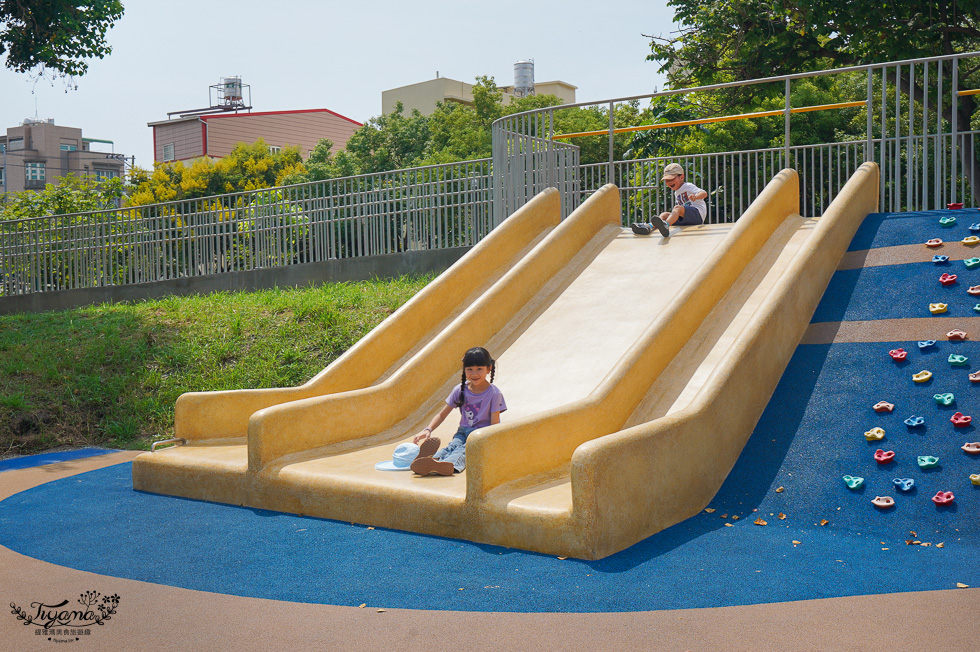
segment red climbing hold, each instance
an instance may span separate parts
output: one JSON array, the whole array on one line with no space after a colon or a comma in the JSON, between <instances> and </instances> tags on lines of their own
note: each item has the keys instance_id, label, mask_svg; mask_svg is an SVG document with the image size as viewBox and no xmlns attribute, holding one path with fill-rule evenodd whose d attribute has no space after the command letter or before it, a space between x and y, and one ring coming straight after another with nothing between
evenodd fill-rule
<instances>
[{"instance_id":1,"label":"red climbing hold","mask_svg":"<svg viewBox=\"0 0 980 652\"><path fill-rule=\"evenodd\" d=\"M943 273L939 278L940 284L944 286L949 286L955 284L957 279L957 275L953 274Z\"/></svg>"},{"instance_id":2,"label":"red climbing hold","mask_svg":"<svg viewBox=\"0 0 980 652\"><path fill-rule=\"evenodd\" d=\"M874 458L877 463L882 464L886 464L894 460L895 455L894 451L885 451L879 448L874 454Z\"/></svg>"},{"instance_id":3,"label":"red climbing hold","mask_svg":"<svg viewBox=\"0 0 980 652\"><path fill-rule=\"evenodd\" d=\"M972 420L972 417L965 415L960 412L956 412L955 414L951 416L950 420L955 427L964 427L969 426Z\"/></svg>"},{"instance_id":4,"label":"red climbing hold","mask_svg":"<svg viewBox=\"0 0 980 652\"><path fill-rule=\"evenodd\" d=\"M897 362L904 361L907 357L907 352L901 348L890 350L888 353L893 360Z\"/></svg>"},{"instance_id":5,"label":"red climbing hold","mask_svg":"<svg viewBox=\"0 0 980 652\"><path fill-rule=\"evenodd\" d=\"M935 504L940 506L945 505L952 503L955 499L954 493L947 491L939 491L933 496L932 500Z\"/></svg>"}]
</instances>

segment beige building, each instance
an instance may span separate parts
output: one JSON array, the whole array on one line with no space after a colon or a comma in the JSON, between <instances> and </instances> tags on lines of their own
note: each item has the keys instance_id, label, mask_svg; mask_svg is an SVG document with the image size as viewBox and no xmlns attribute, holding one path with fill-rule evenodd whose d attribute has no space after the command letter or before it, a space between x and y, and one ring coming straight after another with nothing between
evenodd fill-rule
<instances>
[{"instance_id":1,"label":"beige building","mask_svg":"<svg viewBox=\"0 0 980 652\"><path fill-rule=\"evenodd\" d=\"M472 84L443 77L438 77L431 80L383 91L382 96L382 110L385 115L395 110L396 103L400 101L407 115L414 109L418 109L424 116L434 112L437 102L457 102L469 106L473 105ZM565 104L572 104L576 101L575 96L576 86L562 81L550 81L546 82L534 82L534 92L539 95L550 94L556 95ZM508 105L515 95L515 86L497 86L503 93L503 103Z\"/></svg>"},{"instance_id":2,"label":"beige building","mask_svg":"<svg viewBox=\"0 0 980 652\"><path fill-rule=\"evenodd\" d=\"M18 192L26 190L41 190L49 183L57 185L62 177L72 173L78 176L89 175L99 180L124 176L124 156L113 152L95 151L91 149L93 142L112 147L112 141L83 137L81 129L56 125L53 119L45 120L25 120L23 124L7 129L5 135L0 137L0 152L2 159L0 170L0 192Z\"/></svg>"},{"instance_id":3,"label":"beige building","mask_svg":"<svg viewBox=\"0 0 980 652\"><path fill-rule=\"evenodd\" d=\"M353 133L363 125L328 109L308 109L304 110L229 113L198 115L148 123L153 130L155 162L192 160L200 157L221 158L229 154L238 142L253 143L261 137L271 149L297 145L305 159L321 138L327 138L334 143L333 151L343 148Z\"/></svg>"}]
</instances>

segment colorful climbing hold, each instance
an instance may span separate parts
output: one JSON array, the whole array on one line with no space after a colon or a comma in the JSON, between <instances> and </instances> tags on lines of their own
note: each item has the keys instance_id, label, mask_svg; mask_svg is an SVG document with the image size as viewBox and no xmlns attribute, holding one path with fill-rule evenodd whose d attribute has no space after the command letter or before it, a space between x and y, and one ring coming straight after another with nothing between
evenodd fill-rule
<instances>
[{"instance_id":1,"label":"colorful climbing hold","mask_svg":"<svg viewBox=\"0 0 980 652\"><path fill-rule=\"evenodd\" d=\"M957 279L957 275L953 274L943 273L939 278L940 284L944 286L949 286L955 284Z\"/></svg>"},{"instance_id":2,"label":"colorful climbing hold","mask_svg":"<svg viewBox=\"0 0 980 652\"><path fill-rule=\"evenodd\" d=\"M904 492L911 490L915 485L914 479L910 478L894 478L893 483L896 487L898 489Z\"/></svg>"},{"instance_id":3,"label":"colorful climbing hold","mask_svg":"<svg viewBox=\"0 0 980 652\"><path fill-rule=\"evenodd\" d=\"M963 262L968 269L972 269L980 264L980 257L974 257L963 260Z\"/></svg>"},{"instance_id":4,"label":"colorful climbing hold","mask_svg":"<svg viewBox=\"0 0 980 652\"><path fill-rule=\"evenodd\" d=\"M980 243L980 237L975 235L971 235L964 238L961 243L968 246L972 246Z\"/></svg>"},{"instance_id":5,"label":"colorful climbing hold","mask_svg":"<svg viewBox=\"0 0 980 652\"><path fill-rule=\"evenodd\" d=\"M937 237L932 239L928 240L924 243L928 247L937 247L942 245L943 241Z\"/></svg>"},{"instance_id":6,"label":"colorful climbing hold","mask_svg":"<svg viewBox=\"0 0 980 652\"><path fill-rule=\"evenodd\" d=\"M949 305L945 303L929 303L929 311L933 314L938 314L945 313Z\"/></svg>"},{"instance_id":7,"label":"colorful climbing hold","mask_svg":"<svg viewBox=\"0 0 980 652\"><path fill-rule=\"evenodd\" d=\"M933 468L937 466L939 462L939 458L935 456L926 455L924 456L917 456L917 463L920 468Z\"/></svg>"},{"instance_id":8,"label":"colorful climbing hold","mask_svg":"<svg viewBox=\"0 0 980 652\"><path fill-rule=\"evenodd\" d=\"M939 219L940 226L945 227L950 227L956 224L956 218L952 216L948 216Z\"/></svg>"},{"instance_id":9,"label":"colorful climbing hold","mask_svg":"<svg viewBox=\"0 0 980 652\"><path fill-rule=\"evenodd\" d=\"M971 224L968 228L971 232L980 232L980 223L973 223L975 224Z\"/></svg>"},{"instance_id":10,"label":"colorful climbing hold","mask_svg":"<svg viewBox=\"0 0 980 652\"><path fill-rule=\"evenodd\" d=\"M973 307L973 310L976 312L980 312L980 302Z\"/></svg>"},{"instance_id":11,"label":"colorful climbing hold","mask_svg":"<svg viewBox=\"0 0 980 652\"><path fill-rule=\"evenodd\" d=\"M973 485L980 485L980 474L972 474L968 477Z\"/></svg>"},{"instance_id":12,"label":"colorful climbing hold","mask_svg":"<svg viewBox=\"0 0 980 652\"><path fill-rule=\"evenodd\" d=\"M965 452L972 455L980 454L980 442L967 442L960 448Z\"/></svg>"},{"instance_id":13,"label":"colorful climbing hold","mask_svg":"<svg viewBox=\"0 0 980 652\"><path fill-rule=\"evenodd\" d=\"M945 393L941 394L937 394L933 397L937 404L941 405L946 406L952 405L955 401L955 397L953 393Z\"/></svg>"},{"instance_id":14,"label":"colorful climbing hold","mask_svg":"<svg viewBox=\"0 0 980 652\"><path fill-rule=\"evenodd\" d=\"M960 412L957 412L951 416L950 421L953 423L954 427L965 427L969 426L972 421L972 416L965 415Z\"/></svg>"},{"instance_id":15,"label":"colorful climbing hold","mask_svg":"<svg viewBox=\"0 0 980 652\"><path fill-rule=\"evenodd\" d=\"M920 350L926 348L933 346L938 342L935 340L926 340L922 341L918 341L917 344Z\"/></svg>"},{"instance_id":16,"label":"colorful climbing hold","mask_svg":"<svg viewBox=\"0 0 980 652\"><path fill-rule=\"evenodd\" d=\"M873 410L878 413L888 412L892 412L895 406L887 401L880 401L872 406Z\"/></svg>"},{"instance_id":17,"label":"colorful climbing hold","mask_svg":"<svg viewBox=\"0 0 980 652\"><path fill-rule=\"evenodd\" d=\"M864 478L856 476L844 475L843 480L848 488L852 489L856 489L860 487L864 482Z\"/></svg>"},{"instance_id":18,"label":"colorful climbing hold","mask_svg":"<svg viewBox=\"0 0 980 652\"><path fill-rule=\"evenodd\" d=\"M875 450L874 457L875 461L879 464L886 464L892 462L895 456L895 451L885 451L881 449Z\"/></svg>"},{"instance_id":19,"label":"colorful climbing hold","mask_svg":"<svg viewBox=\"0 0 980 652\"><path fill-rule=\"evenodd\" d=\"M894 361L899 362L904 361L907 357L907 352L901 348L889 350L888 354Z\"/></svg>"},{"instance_id":20,"label":"colorful climbing hold","mask_svg":"<svg viewBox=\"0 0 980 652\"><path fill-rule=\"evenodd\" d=\"M972 382L977 383L975 382L980 382L980 371L969 374L969 380Z\"/></svg>"},{"instance_id":21,"label":"colorful climbing hold","mask_svg":"<svg viewBox=\"0 0 980 652\"><path fill-rule=\"evenodd\" d=\"M947 339L952 340L961 341L967 339L968 336L966 332L960 329L953 329L947 333Z\"/></svg>"},{"instance_id":22,"label":"colorful climbing hold","mask_svg":"<svg viewBox=\"0 0 980 652\"><path fill-rule=\"evenodd\" d=\"M885 430L879 427L875 427L865 432L864 435L867 441L877 441L883 439L885 436Z\"/></svg>"},{"instance_id":23,"label":"colorful climbing hold","mask_svg":"<svg viewBox=\"0 0 980 652\"><path fill-rule=\"evenodd\" d=\"M904 420L904 423L909 427L920 427L924 425L925 421L924 417L920 416L912 416Z\"/></svg>"},{"instance_id":24,"label":"colorful climbing hold","mask_svg":"<svg viewBox=\"0 0 980 652\"><path fill-rule=\"evenodd\" d=\"M980 295L980 285L976 285L978 286L972 286L966 290L969 295L974 296Z\"/></svg>"},{"instance_id":25,"label":"colorful climbing hold","mask_svg":"<svg viewBox=\"0 0 980 652\"><path fill-rule=\"evenodd\" d=\"M933 374L927 370L923 370L913 375L912 376L913 381L917 383L924 383L930 380Z\"/></svg>"},{"instance_id":26,"label":"colorful climbing hold","mask_svg":"<svg viewBox=\"0 0 980 652\"><path fill-rule=\"evenodd\" d=\"M951 503L956 499L953 493L948 491L938 491L934 497L933 495L932 501L938 506L947 505Z\"/></svg>"},{"instance_id":27,"label":"colorful climbing hold","mask_svg":"<svg viewBox=\"0 0 980 652\"><path fill-rule=\"evenodd\" d=\"M893 498L888 496L876 496L871 502L875 507L883 509L890 508L894 506L895 502Z\"/></svg>"},{"instance_id":28,"label":"colorful climbing hold","mask_svg":"<svg viewBox=\"0 0 980 652\"><path fill-rule=\"evenodd\" d=\"M947 204L947 208L953 210L955 210L962 209L964 204L961 202L952 202Z\"/></svg>"},{"instance_id":29,"label":"colorful climbing hold","mask_svg":"<svg viewBox=\"0 0 980 652\"><path fill-rule=\"evenodd\" d=\"M948 361L951 366L967 366L969 360L967 356L959 354L949 354Z\"/></svg>"}]
</instances>

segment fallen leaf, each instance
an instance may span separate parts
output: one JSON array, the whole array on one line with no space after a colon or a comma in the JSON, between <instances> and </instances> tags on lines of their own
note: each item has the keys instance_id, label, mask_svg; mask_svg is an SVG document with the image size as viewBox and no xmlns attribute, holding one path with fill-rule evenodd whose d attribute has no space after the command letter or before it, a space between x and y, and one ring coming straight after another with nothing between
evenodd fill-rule
<instances>
[{"instance_id":1,"label":"fallen leaf","mask_svg":"<svg viewBox=\"0 0 980 652\"><path fill-rule=\"evenodd\" d=\"M556 558L559 560L566 560L567 558L568 557L561 556Z\"/></svg>"},{"instance_id":2,"label":"fallen leaf","mask_svg":"<svg viewBox=\"0 0 980 652\"><path fill-rule=\"evenodd\" d=\"M936 545L937 548L944 548L944 543L942 542L938 543Z\"/></svg>"},{"instance_id":3,"label":"fallen leaf","mask_svg":"<svg viewBox=\"0 0 980 652\"><path fill-rule=\"evenodd\" d=\"M957 582L959 583L956 584L957 588L969 588L969 585Z\"/></svg>"},{"instance_id":4,"label":"fallen leaf","mask_svg":"<svg viewBox=\"0 0 980 652\"><path fill-rule=\"evenodd\" d=\"M724 525L727 527L733 527L735 526L731 523L725 523Z\"/></svg>"},{"instance_id":5,"label":"fallen leaf","mask_svg":"<svg viewBox=\"0 0 980 652\"><path fill-rule=\"evenodd\" d=\"M887 547L883 547L884 548L880 548L882 549L880 550L887 551L891 549Z\"/></svg>"},{"instance_id":6,"label":"fallen leaf","mask_svg":"<svg viewBox=\"0 0 980 652\"><path fill-rule=\"evenodd\" d=\"M797 540L793 540L792 543L795 545L799 545L803 542Z\"/></svg>"},{"instance_id":7,"label":"fallen leaf","mask_svg":"<svg viewBox=\"0 0 980 652\"><path fill-rule=\"evenodd\" d=\"M785 514L783 513L779 513L778 517L780 520L784 520L787 518Z\"/></svg>"},{"instance_id":8,"label":"fallen leaf","mask_svg":"<svg viewBox=\"0 0 980 652\"><path fill-rule=\"evenodd\" d=\"M765 526L768 524L765 520L760 517L761 518L757 518L754 522L755 525L761 526Z\"/></svg>"},{"instance_id":9,"label":"fallen leaf","mask_svg":"<svg viewBox=\"0 0 980 652\"><path fill-rule=\"evenodd\" d=\"M932 544L929 542L923 542L921 545L924 547L930 547Z\"/></svg>"},{"instance_id":10,"label":"fallen leaf","mask_svg":"<svg viewBox=\"0 0 980 652\"><path fill-rule=\"evenodd\" d=\"M830 522L826 519L822 519L819 523L820 526L825 526Z\"/></svg>"},{"instance_id":11,"label":"fallen leaf","mask_svg":"<svg viewBox=\"0 0 980 652\"><path fill-rule=\"evenodd\" d=\"M366 607L366 603L363 603L359 605L359 608L364 608Z\"/></svg>"},{"instance_id":12,"label":"fallen leaf","mask_svg":"<svg viewBox=\"0 0 980 652\"><path fill-rule=\"evenodd\" d=\"M911 540L905 540L906 545L911 545L913 544L913 540L909 539Z\"/></svg>"},{"instance_id":13,"label":"fallen leaf","mask_svg":"<svg viewBox=\"0 0 980 652\"><path fill-rule=\"evenodd\" d=\"M912 545L921 545L921 541L917 540L914 540L912 543Z\"/></svg>"},{"instance_id":14,"label":"fallen leaf","mask_svg":"<svg viewBox=\"0 0 980 652\"><path fill-rule=\"evenodd\" d=\"M709 514L713 513L717 510L714 508L705 508L705 510L704 511Z\"/></svg>"},{"instance_id":15,"label":"fallen leaf","mask_svg":"<svg viewBox=\"0 0 980 652\"><path fill-rule=\"evenodd\" d=\"M914 537L918 536L916 535L918 534L914 531L909 531L910 535Z\"/></svg>"},{"instance_id":16,"label":"fallen leaf","mask_svg":"<svg viewBox=\"0 0 980 652\"><path fill-rule=\"evenodd\" d=\"M372 526L367 527L368 530L372 530L376 529Z\"/></svg>"},{"instance_id":17,"label":"fallen leaf","mask_svg":"<svg viewBox=\"0 0 980 652\"><path fill-rule=\"evenodd\" d=\"M781 493L784 491L784 487L781 486L775 489L776 494L777 493Z\"/></svg>"},{"instance_id":18,"label":"fallen leaf","mask_svg":"<svg viewBox=\"0 0 980 652\"><path fill-rule=\"evenodd\" d=\"M461 591L465 590L464 588L460 588L457 590Z\"/></svg>"},{"instance_id":19,"label":"fallen leaf","mask_svg":"<svg viewBox=\"0 0 980 652\"><path fill-rule=\"evenodd\" d=\"M732 515L732 520L739 520L740 517L737 515Z\"/></svg>"},{"instance_id":20,"label":"fallen leaf","mask_svg":"<svg viewBox=\"0 0 980 652\"><path fill-rule=\"evenodd\" d=\"M726 513L721 515L720 516L721 519L726 519L728 518L728 514Z\"/></svg>"},{"instance_id":21,"label":"fallen leaf","mask_svg":"<svg viewBox=\"0 0 980 652\"><path fill-rule=\"evenodd\" d=\"M379 609L378 608L377 613L383 613L387 610L383 609Z\"/></svg>"}]
</instances>

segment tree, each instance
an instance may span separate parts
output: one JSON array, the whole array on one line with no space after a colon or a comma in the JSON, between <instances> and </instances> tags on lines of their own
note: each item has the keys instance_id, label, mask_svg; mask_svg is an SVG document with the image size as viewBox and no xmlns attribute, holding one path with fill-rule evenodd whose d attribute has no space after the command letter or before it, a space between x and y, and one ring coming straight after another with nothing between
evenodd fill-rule
<instances>
[{"instance_id":1,"label":"tree","mask_svg":"<svg viewBox=\"0 0 980 652\"><path fill-rule=\"evenodd\" d=\"M48 183L42 191L29 190L17 193L7 193L0 204L0 220L9 220L102 211L115 208L117 202L123 195L123 187L121 179L113 178L97 181L93 176L77 176L73 173L61 177L58 185Z\"/></svg>"},{"instance_id":2,"label":"tree","mask_svg":"<svg viewBox=\"0 0 980 652\"><path fill-rule=\"evenodd\" d=\"M391 113L372 118L354 133L348 141L345 149L354 159L358 173L366 174L410 167L422 156L429 139L428 118L415 109L408 115L404 115L404 106L399 102Z\"/></svg>"},{"instance_id":3,"label":"tree","mask_svg":"<svg viewBox=\"0 0 980 652\"><path fill-rule=\"evenodd\" d=\"M16 72L27 72L40 67L42 72L46 69L54 71L57 75L68 76L83 75L89 66L84 60L95 57L102 58L112 51L105 38L106 33L123 14L124 8L120 0L93 0L83 3L66 0L0 0L0 55L6 54L5 66Z\"/></svg>"},{"instance_id":4,"label":"tree","mask_svg":"<svg viewBox=\"0 0 980 652\"><path fill-rule=\"evenodd\" d=\"M670 0L680 29L670 37L652 37L649 59L660 63L672 87L696 86L832 68L968 52L980 47L980 0L896 0L884 3L867 0L733 0ZM772 96L782 90L757 84L717 94L727 108L750 104L754 98ZM924 93L919 79L913 82L906 67L899 76L892 67L887 72L887 81L913 100L920 101ZM975 96L961 96L955 106L958 129L968 130L977 107ZM960 63L958 91L976 86L980 74L980 59L971 59ZM975 155L970 138L960 150L966 169L974 170L973 187L980 188L980 166L972 165ZM953 108L949 102L942 106L943 118L952 124Z\"/></svg>"},{"instance_id":5,"label":"tree","mask_svg":"<svg viewBox=\"0 0 980 652\"><path fill-rule=\"evenodd\" d=\"M261 137L254 144L238 143L229 155L220 159L199 158L187 165L179 161L156 164L152 173L137 167L131 175L132 190L129 196L129 204L134 206L254 190L282 185L289 179L295 181L295 175L305 172L298 147L285 147L273 154Z\"/></svg>"}]
</instances>

